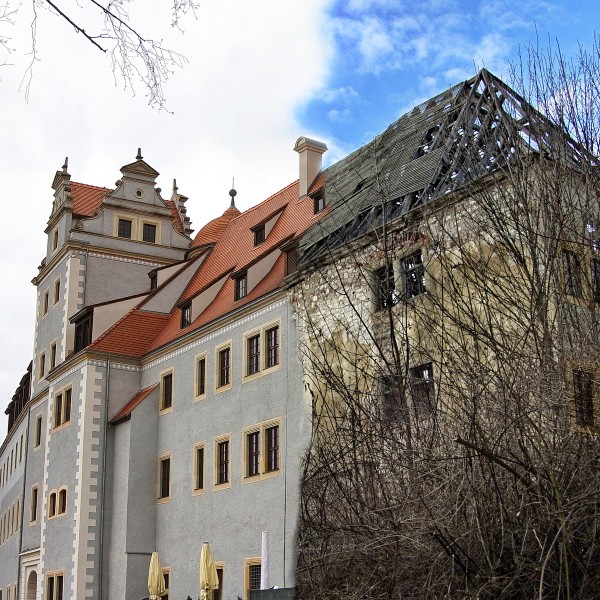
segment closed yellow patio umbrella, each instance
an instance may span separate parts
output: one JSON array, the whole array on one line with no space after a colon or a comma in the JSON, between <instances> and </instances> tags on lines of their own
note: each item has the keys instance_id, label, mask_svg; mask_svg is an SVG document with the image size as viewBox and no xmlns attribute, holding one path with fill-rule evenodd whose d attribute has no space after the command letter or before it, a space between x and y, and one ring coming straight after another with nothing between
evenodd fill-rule
<instances>
[{"instance_id":1,"label":"closed yellow patio umbrella","mask_svg":"<svg viewBox=\"0 0 600 600\"><path fill-rule=\"evenodd\" d=\"M217 571L212 559L210 548L208 543L204 542L202 546L200 560L200 584L201 600L211 600L213 590L218 589L219 585Z\"/></svg>"},{"instance_id":2,"label":"closed yellow patio umbrella","mask_svg":"<svg viewBox=\"0 0 600 600\"><path fill-rule=\"evenodd\" d=\"M154 551L152 554L149 568L148 581L148 590L150 595L149 600L160 600L161 596L165 593L165 583L163 574L160 566L158 552Z\"/></svg>"}]
</instances>

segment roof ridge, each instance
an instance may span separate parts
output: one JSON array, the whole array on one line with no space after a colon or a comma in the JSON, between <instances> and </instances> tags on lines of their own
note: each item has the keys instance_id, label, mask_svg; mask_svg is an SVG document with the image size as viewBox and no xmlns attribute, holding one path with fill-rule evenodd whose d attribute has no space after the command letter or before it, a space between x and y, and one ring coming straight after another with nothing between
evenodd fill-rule
<instances>
[{"instance_id":1,"label":"roof ridge","mask_svg":"<svg viewBox=\"0 0 600 600\"><path fill-rule=\"evenodd\" d=\"M110 191L113 189L102 186L98 186L91 184L84 183L82 182L72 181L69 183L83 186L97 189L101 189L106 191Z\"/></svg>"},{"instance_id":2,"label":"roof ridge","mask_svg":"<svg viewBox=\"0 0 600 600\"><path fill-rule=\"evenodd\" d=\"M249 213L259 208L273 198L281 194L299 182L298 178L291 183L285 186L262 201L255 205L250 207L244 211L240 211L240 214L235 217L231 219L230 223L236 219Z\"/></svg>"}]
</instances>

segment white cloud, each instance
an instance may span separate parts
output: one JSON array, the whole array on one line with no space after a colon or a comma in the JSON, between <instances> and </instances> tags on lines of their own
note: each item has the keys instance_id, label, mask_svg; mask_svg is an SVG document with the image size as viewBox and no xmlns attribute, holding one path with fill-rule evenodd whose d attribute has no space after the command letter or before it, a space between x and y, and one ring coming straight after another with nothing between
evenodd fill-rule
<instances>
[{"instance_id":1,"label":"white cloud","mask_svg":"<svg viewBox=\"0 0 600 600\"><path fill-rule=\"evenodd\" d=\"M328 103L341 102L346 103L350 102L359 97L358 92L351 86L344 86L334 89L327 89L320 93L319 97L323 102Z\"/></svg>"},{"instance_id":2,"label":"white cloud","mask_svg":"<svg viewBox=\"0 0 600 600\"><path fill-rule=\"evenodd\" d=\"M328 111L327 115L330 121L335 122L346 122L350 119L352 115L352 111L348 109L342 109L340 110L336 109L332 109Z\"/></svg>"}]
</instances>

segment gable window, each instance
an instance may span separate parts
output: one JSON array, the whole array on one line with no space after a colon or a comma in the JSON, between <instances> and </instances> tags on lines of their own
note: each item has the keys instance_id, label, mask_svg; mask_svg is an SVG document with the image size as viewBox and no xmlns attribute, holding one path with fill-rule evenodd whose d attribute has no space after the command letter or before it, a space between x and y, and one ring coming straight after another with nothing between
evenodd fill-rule
<instances>
[{"instance_id":1,"label":"gable window","mask_svg":"<svg viewBox=\"0 0 600 600\"><path fill-rule=\"evenodd\" d=\"M72 388L67 388L55 394L54 401L54 427L55 429L69 422L70 422L72 395Z\"/></svg>"},{"instance_id":2,"label":"gable window","mask_svg":"<svg viewBox=\"0 0 600 600\"><path fill-rule=\"evenodd\" d=\"M594 426L594 375L591 371L580 369L573 369L573 394L575 406L575 417L577 425L590 426Z\"/></svg>"},{"instance_id":3,"label":"gable window","mask_svg":"<svg viewBox=\"0 0 600 600\"><path fill-rule=\"evenodd\" d=\"M581 263L581 258L579 254L571 250L563 249L562 254L562 262L563 276L564 292L569 295L577 298L581 298L583 294Z\"/></svg>"},{"instance_id":4,"label":"gable window","mask_svg":"<svg viewBox=\"0 0 600 600\"><path fill-rule=\"evenodd\" d=\"M316 214L324 210L325 206L325 198L323 194L322 193L313 198L313 206L314 214Z\"/></svg>"},{"instance_id":5,"label":"gable window","mask_svg":"<svg viewBox=\"0 0 600 600\"><path fill-rule=\"evenodd\" d=\"M266 330L266 351L267 357L266 364L266 368L270 368L279 364L279 327L276 326Z\"/></svg>"},{"instance_id":6,"label":"gable window","mask_svg":"<svg viewBox=\"0 0 600 600\"><path fill-rule=\"evenodd\" d=\"M434 385L432 362L414 367L409 370L409 380L413 403L416 413L424 415L431 414L435 408Z\"/></svg>"},{"instance_id":7,"label":"gable window","mask_svg":"<svg viewBox=\"0 0 600 600\"><path fill-rule=\"evenodd\" d=\"M216 485L221 485L228 484L230 480L230 443L229 438L220 438L215 441L216 467Z\"/></svg>"},{"instance_id":8,"label":"gable window","mask_svg":"<svg viewBox=\"0 0 600 600\"><path fill-rule=\"evenodd\" d=\"M236 278L234 283L235 287L234 296L236 301L244 298L247 294L247 273L246 273Z\"/></svg>"},{"instance_id":9,"label":"gable window","mask_svg":"<svg viewBox=\"0 0 600 600\"><path fill-rule=\"evenodd\" d=\"M254 246L257 246L261 244L265 241L265 225L261 224L254 229Z\"/></svg>"},{"instance_id":10,"label":"gable window","mask_svg":"<svg viewBox=\"0 0 600 600\"><path fill-rule=\"evenodd\" d=\"M200 443L194 445L194 469L193 473L194 479L194 491L197 492L202 491L204 487L204 443Z\"/></svg>"},{"instance_id":11,"label":"gable window","mask_svg":"<svg viewBox=\"0 0 600 600\"><path fill-rule=\"evenodd\" d=\"M90 344L92 340L92 326L93 314L91 311L75 324L75 342L74 351L79 352Z\"/></svg>"},{"instance_id":12,"label":"gable window","mask_svg":"<svg viewBox=\"0 0 600 600\"><path fill-rule=\"evenodd\" d=\"M171 491L170 487L171 481L171 459L170 454L159 457L158 470L158 500L166 500L170 499Z\"/></svg>"},{"instance_id":13,"label":"gable window","mask_svg":"<svg viewBox=\"0 0 600 600\"><path fill-rule=\"evenodd\" d=\"M385 308L396 305L399 300L399 295L396 289L393 265L390 264L374 271L376 300L376 310L382 310Z\"/></svg>"},{"instance_id":14,"label":"gable window","mask_svg":"<svg viewBox=\"0 0 600 600\"><path fill-rule=\"evenodd\" d=\"M181 307L181 328L186 328L191 324L192 318L192 309L190 301Z\"/></svg>"},{"instance_id":15,"label":"gable window","mask_svg":"<svg viewBox=\"0 0 600 600\"><path fill-rule=\"evenodd\" d=\"M227 346L218 350L218 387L221 388L230 385L231 381L231 347Z\"/></svg>"},{"instance_id":16,"label":"gable window","mask_svg":"<svg viewBox=\"0 0 600 600\"><path fill-rule=\"evenodd\" d=\"M160 401L160 411L166 411L172 409L173 399L173 371L165 373L161 376Z\"/></svg>"},{"instance_id":17,"label":"gable window","mask_svg":"<svg viewBox=\"0 0 600 600\"><path fill-rule=\"evenodd\" d=\"M257 334L247 338L247 356L248 360L247 369L247 375L251 375L259 372L260 368L260 334Z\"/></svg>"},{"instance_id":18,"label":"gable window","mask_svg":"<svg viewBox=\"0 0 600 600\"><path fill-rule=\"evenodd\" d=\"M143 241L152 243L156 243L156 235L157 229L156 225L147 223L143 223L142 232L142 237Z\"/></svg>"},{"instance_id":19,"label":"gable window","mask_svg":"<svg viewBox=\"0 0 600 600\"><path fill-rule=\"evenodd\" d=\"M59 301L60 295L60 279L57 279L54 284L54 288L53 303L55 304Z\"/></svg>"},{"instance_id":20,"label":"gable window","mask_svg":"<svg viewBox=\"0 0 600 600\"><path fill-rule=\"evenodd\" d=\"M403 282L404 294L405 298L409 299L425 293L426 289L425 282L425 273L421 251L420 250L406 257L401 260Z\"/></svg>"},{"instance_id":21,"label":"gable window","mask_svg":"<svg viewBox=\"0 0 600 600\"><path fill-rule=\"evenodd\" d=\"M131 239L132 235L132 221L127 219L121 219L121 217L118 221L118 226L117 233L118 237L123 238Z\"/></svg>"},{"instance_id":22,"label":"gable window","mask_svg":"<svg viewBox=\"0 0 600 600\"><path fill-rule=\"evenodd\" d=\"M196 397L204 397L206 394L206 353L196 358L196 388L195 392Z\"/></svg>"}]
</instances>

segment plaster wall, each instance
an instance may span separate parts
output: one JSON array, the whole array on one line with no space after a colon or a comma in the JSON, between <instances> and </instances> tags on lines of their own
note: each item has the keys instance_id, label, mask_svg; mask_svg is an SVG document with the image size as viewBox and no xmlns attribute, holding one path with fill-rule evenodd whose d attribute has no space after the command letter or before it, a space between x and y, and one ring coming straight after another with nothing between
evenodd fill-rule
<instances>
[{"instance_id":1,"label":"plaster wall","mask_svg":"<svg viewBox=\"0 0 600 600\"><path fill-rule=\"evenodd\" d=\"M94 308L93 323L93 330L92 341L94 341L141 301L145 298L138 296L130 299L99 306Z\"/></svg>"}]
</instances>

